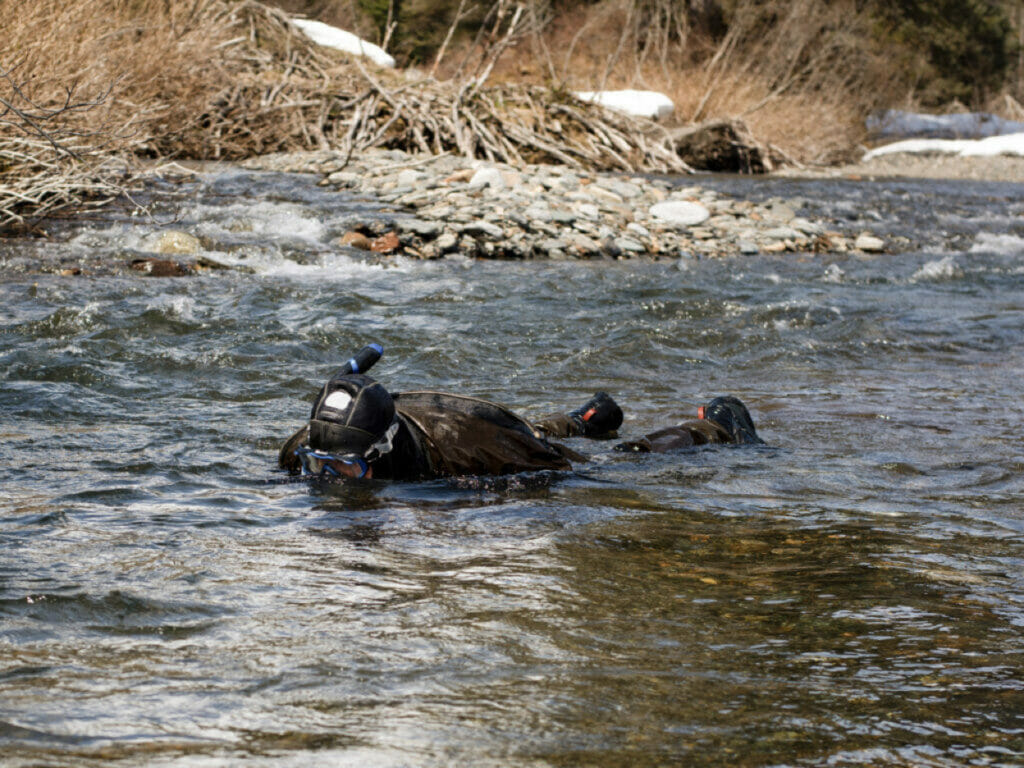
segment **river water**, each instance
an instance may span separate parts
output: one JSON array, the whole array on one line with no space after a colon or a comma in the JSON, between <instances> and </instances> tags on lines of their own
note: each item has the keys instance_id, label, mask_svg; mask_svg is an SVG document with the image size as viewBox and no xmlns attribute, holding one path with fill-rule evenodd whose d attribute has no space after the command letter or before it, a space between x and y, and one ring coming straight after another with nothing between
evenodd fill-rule
<instances>
[{"instance_id":1,"label":"river water","mask_svg":"<svg viewBox=\"0 0 1024 768\"><path fill-rule=\"evenodd\" d=\"M721 261L521 263L456 260L378 264L352 258L330 244L363 203L322 191L307 177L225 171L157 194L151 218L105 213L102 220L68 223L47 242L3 242L0 293L0 765L656 766L933 766L1020 765L1024 759L1024 344L1024 186L1007 184L710 179L718 191L750 198L803 198L803 214L907 238L905 253L870 256L783 255ZM279 441L304 420L318 384L356 347L379 340L387 352L373 372L393 390L428 387L492 397L530 416L579 405L596 389L611 391L626 410L626 437L686 418L708 397L731 392L746 400L768 447L711 449L666 456L625 456L600 443L572 443L594 457L572 474L486 483L351 484L319 488L273 481ZM248 268L178 279L28 274L11 267L22 257L129 258L169 225L197 233L213 256Z\"/></svg>"}]
</instances>

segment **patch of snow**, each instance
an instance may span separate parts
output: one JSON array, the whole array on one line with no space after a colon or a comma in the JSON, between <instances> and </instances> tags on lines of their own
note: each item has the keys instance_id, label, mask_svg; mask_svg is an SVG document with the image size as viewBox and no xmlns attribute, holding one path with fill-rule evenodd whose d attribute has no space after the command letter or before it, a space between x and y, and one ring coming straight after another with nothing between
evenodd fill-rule
<instances>
[{"instance_id":1,"label":"patch of snow","mask_svg":"<svg viewBox=\"0 0 1024 768\"><path fill-rule=\"evenodd\" d=\"M381 67L394 68L396 64L395 59L378 46L362 39L351 33L316 20L294 18L290 21L297 27L311 40L319 45L357 55L365 56Z\"/></svg>"},{"instance_id":2,"label":"patch of snow","mask_svg":"<svg viewBox=\"0 0 1024 768\"><path fill-rule=\"evenodd\" d=\"M625 90L617 91L588 91L574 92L574 96L580 100L595 103L608 108L634 116L645 117L652 119L669 116L674 110L674 103L663 93L651 91Z\"/></svg>"},{"instance_id":3,"label":"patch of snow","mask_svg":"<svg viewBox=\"0 0 1024 768\"><path fill-rule=\"evenodd\" d=\"M1013 155L1024 156L1024 132L1014 134L995 136L974 142L960 153L964 156L986 156Z\"/></svg>"},{"instance_id":4,"label":"patch of snow","mask_svg":"<svg viewBox=\"0 0 1024 768\"><path fill-rule=\"evenodd\" d=\"M926 154L950 154L964 157L1010 155L1024 156L1024 132L991 137L979 140L961 139L912 139L881 146L866 153L863 159L866 161L882 155L897 153Z\"/></svg>"}]
</instances>

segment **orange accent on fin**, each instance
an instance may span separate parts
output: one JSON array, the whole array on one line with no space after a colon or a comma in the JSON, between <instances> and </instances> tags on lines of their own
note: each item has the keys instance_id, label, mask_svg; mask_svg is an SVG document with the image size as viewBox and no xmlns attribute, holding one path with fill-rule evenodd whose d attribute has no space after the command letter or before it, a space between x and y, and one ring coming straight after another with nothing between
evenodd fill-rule
<instances>
[{"instance_id":1,"label":"orange accent on fin","mask_svg":"<svg viewBox=\"0 0 1024 768\"><path fill-rule=\"evenodd\" d=\"M705 408L704 406L700 406L697 410L697 415L698 419L705 419Z\"/></svg>"},{"instance_id":2,"label":"orange accent on fin","mask_svg":"<svg viewBox=\"0 0 1024 768\"><path fill-rule=\"evenodd\" d=\"M584 422L588 422L592 416L596 413L596 408L591 408L583 414L581 418Z\"/></svg>"}]
</instances>

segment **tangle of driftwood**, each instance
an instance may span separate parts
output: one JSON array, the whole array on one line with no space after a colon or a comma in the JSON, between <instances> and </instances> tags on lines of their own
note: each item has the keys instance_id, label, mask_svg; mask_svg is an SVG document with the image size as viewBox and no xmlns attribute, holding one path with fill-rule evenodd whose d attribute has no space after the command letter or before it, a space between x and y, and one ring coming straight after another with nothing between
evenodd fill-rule
<instances>
[{"instance_id":1,"label":"tangle of driftwood","mask_svg":"<svg viewBox=\"0 0 1024 768\"><path fill-rule=\"evenodd\" d=\"M399 149L416 154L452 153L511 164L556 163L583 169L675 173L690 171L667 132L654 122L630 118L549 90L527 85L486 85L497 57L515 40L523 9L511 0L494 23L492 48L479 52L477 70L450 81L369 68L361 60L313 45L281 11L253 0L197 0L187 16L171 26L176 41L183 45L191 38L199 51L178 79L190 86L173 94L147 94L145 101L131 90L131 72L126 73L123 88L79 100L72 88L48 107L36 102L23 90L10 65L0 60L0 98L0 229L87 199L115 194L120 190L109 159L140 154L151 157L235 160L273 152L334 148L351 156L372 147ZM90 112L106 116L94 124L86 118Z\"/></svg>"}]
</instances>

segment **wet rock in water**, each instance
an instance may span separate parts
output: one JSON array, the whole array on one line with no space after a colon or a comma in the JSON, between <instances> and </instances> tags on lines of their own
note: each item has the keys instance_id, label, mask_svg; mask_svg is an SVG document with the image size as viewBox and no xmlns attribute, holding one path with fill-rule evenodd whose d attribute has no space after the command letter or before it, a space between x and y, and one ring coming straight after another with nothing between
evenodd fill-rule
<instances>
[{"instance_id":1,"label":"wet rock in water","mask_svg":"<svg viewBox=\"0 0 1024 768\"><path fill-rule=\"evenodd\" d=\"M884 251L885 245L884 241L878 237L867 233L863 233L858 236L854 242L854 248L863 252L874 253Z\"/></svg>"},{"instance_id":2,"label":"wet rock in water","mask_svg":"<svg viewBox=\"0 0 1024 768\"><path fill-rule=\"evenodd\" d=\"M233 269L233 267L205 256L197 259L194 266L198 270L209 270L220 271Z\"/></svg>"},{"instance_id":3,"label":"wet rock in water","mask_svg":"<svg viewBox=\"0 0 1024 768\"><path fill-rule=\"evenodd\" d=\"M155 252L167 255L191 255L197 253L201 248L199 240L191 234L178 230L169 230L159 234L152 244L150 249Z\"/></svg>"},{"instance_id":4,"label":"wet rock in water","mask_svg":"<svg viewBox=\"0 0 1024 768\"><path fill-rule=\"evenodd\" d=\"M367 236L355 231L348 231L338 240L338 244L342 246L355 248L361 250L371 250L371 240Z\"/></svg>"},{"instance_id":5,"label":"wet rock in water","mask_svg":"<svg viewBox=\"0 0 1024 768\"><path fill-rule=\"evenodd\" d=\"M686 228L697 225L710 218L710 213L707 208L698 203L683 201L674 201L670 200L651 206L650 213L654 218L659 219L673 226Z\"/></svg>"},{"instance_id":6,"label":"wet rock in water","mask_svg":"<svg viewBox=\"0 0 1024 768\"><path fill-rule=\"evenodd\" d=\"M374 239L370 243L370 250L377 253L388 254L393 252L399 247L400 243L398 236L393 232L388 232Z\"/></svg>"},{"instance_id":7,"label":"wet rock in water","mask_svg":"<svg viewBox=\"0 0 1024 768\"><path fill-rule=\"evenodd\" d=\"M184 276L190 274L192 270L189 266L169 260L150 258L136 259L130 263L130 268L147 276L160 277L173 277Z\"/></svg>"}]
</instances>

